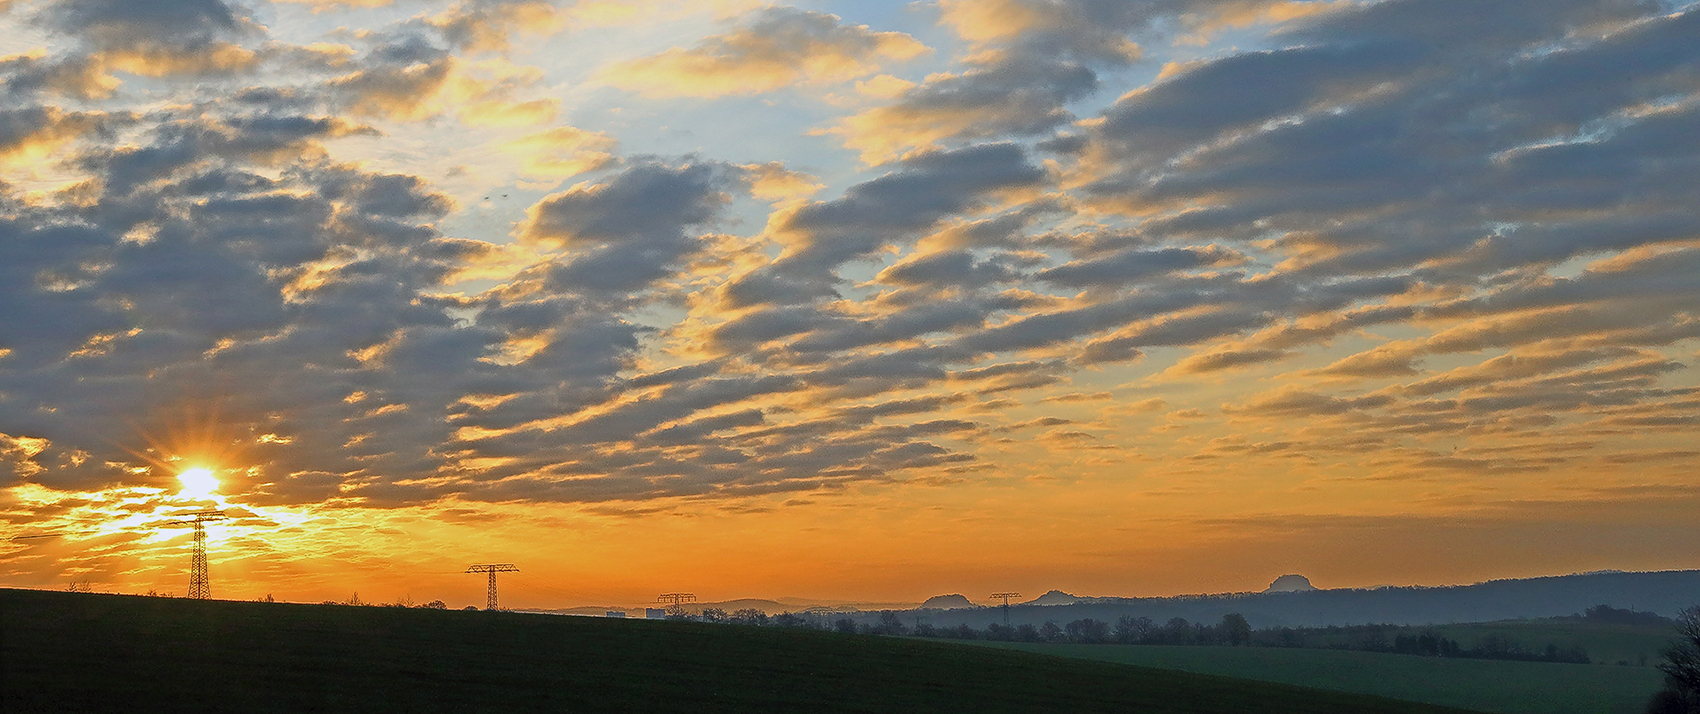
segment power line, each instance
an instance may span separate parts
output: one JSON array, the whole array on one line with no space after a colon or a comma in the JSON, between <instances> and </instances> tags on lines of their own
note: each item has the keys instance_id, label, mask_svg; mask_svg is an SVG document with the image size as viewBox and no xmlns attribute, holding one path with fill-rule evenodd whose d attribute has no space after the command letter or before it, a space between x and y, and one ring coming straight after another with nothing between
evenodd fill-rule
<instances>
[{"instance_id":1,"label":"power line","mask_svg":"<svg viewBox=\"0 0 1700 714\"><path fill-rule=\"evenodd\" d=\"M496 573L501 572L518 572L518 568L514 564L508 563L499 563L495 564L476 564L469 566L465 573L488 573L487 610L492 611L498 610L497 578Z\"/></svg>"},{"instance_id":2,"label":"power line","mask_svg":"<svg viewBox=\"0 0 1700 714\"><path fill-rule=\"evenodd\" d=\"M1009 599L1013 597L1020 597L1020 593L1012 592L1002 592L998 593L994 593L988 597L1002 599L1002 607L1004 618L1004 625L1009 626Z\"/></svg>"},{"instance_id":3,"label":"power line","mask_svg":"<svg viewBox=\"0 0 1700 714\"><path fill-rule=\"evenodd\" d=\"M210 599L210 580L208 572L208 562L206 552L206 542L205 523L212 521L223 520L227 518L222 512L215 510L208 510L192 513L193 519L170 522L164 525L192 525L194 541L191 569L191 580L188 595L189 599Z\"/></svg>"},{"instance_id":4,"label":"power line","mask_svg":"<svg viewBox=\"0 0 1700 714\"><path fill-rule=\"evenodd\" d=\"M671 603L671 607L667 608L669 615L683 616L687 614L682 605L684 603L697 601L696 596L692 593L675 592L671 593L665 593L658 596L656 602L658 603Z\"/></svg>"}]
</instances>

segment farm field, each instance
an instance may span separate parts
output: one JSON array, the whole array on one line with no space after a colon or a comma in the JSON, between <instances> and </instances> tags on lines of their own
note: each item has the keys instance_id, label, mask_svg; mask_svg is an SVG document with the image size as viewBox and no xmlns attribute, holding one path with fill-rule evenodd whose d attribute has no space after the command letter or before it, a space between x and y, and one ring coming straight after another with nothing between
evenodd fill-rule
<instances>
[{"instance_id":1,"label":"farm field","mask_svg":"<svg viewBox=\"0 0 1700 714\"><path fill-rule=\"evenodd\" d=\"M254 603L0 589L0 695L7 714L31 712L539 712L1139 712L1143 714L1374 714L1442 714L1459 711L1420 703L1162 669L907 639L694 623L394 608Z\"/></svg>"},{"instance_id":2,"label":"farm field","mask_svg":"<svg viewBox=\"0 0 1700 714\"><path fill-rule=\"evenodd\" d=\"M1671 628L1587 622L1553 619L1442 625L1420 628L1424 631L1455 640L1469 648L1495 634L1528 647L1538 648L1550 643L1562 649L1578 647L1586 651L1596 664L1615 665L1619 663L1650 667L1660 662L1662 649L1669 645L1673 634Z\"/></svg>"},{"instance_id":3,"label":"farm field","mask_svg":"<svg viewBox=\"0 0 1700 714\"><path fill-rule=\"evenodd\" d=\"M1309 649L1112 645L1061 645L994 642L973 642L978 645L1075 658L1129 664L1293 684L1507 714L1639 714L1663 680L1655 668L1463 659L1448 659L1368 652Z\"/></svg>"}]
</instances>

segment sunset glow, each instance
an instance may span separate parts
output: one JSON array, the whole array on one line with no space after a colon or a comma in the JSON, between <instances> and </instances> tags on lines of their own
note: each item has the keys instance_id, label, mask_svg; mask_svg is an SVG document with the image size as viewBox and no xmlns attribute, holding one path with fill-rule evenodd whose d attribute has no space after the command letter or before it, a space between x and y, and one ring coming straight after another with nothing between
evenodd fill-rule
<instances>
[{"instance_id":1,"label":"sunset glow","mask_svg":"<svg viewBox=\"0 0 1700 714\"><path fill-rule=\"evenodd\" d=\"M68 533L0 547L0 586L182 592L189 531L166 525L214 505L223 515L209 553L221 598L484 601L468 563L517 563L502 600L520 608L651 602L659 592L897 602L1005 591L1145 595L1255 590L1290 572L1324 587L1457 583L1594 570L1700 568L1700 87L1700 8L1685 0L1506 0L1477 22L1434 0L947 0L801 3L529 0L0 0L0 533Z\"/></svg>"},{"instance_id":2,"label":"sunset glow","mask_svg":"<svg viewBox=\"0 0 1700 714\"><path fill-rule=\"evenodd\" d=\"M182 485L181 495L193 497L206 497L212 495L219 487L219 483L210 470L203 468L189 468L176 476Z\"/></svg>"}]
</instances>

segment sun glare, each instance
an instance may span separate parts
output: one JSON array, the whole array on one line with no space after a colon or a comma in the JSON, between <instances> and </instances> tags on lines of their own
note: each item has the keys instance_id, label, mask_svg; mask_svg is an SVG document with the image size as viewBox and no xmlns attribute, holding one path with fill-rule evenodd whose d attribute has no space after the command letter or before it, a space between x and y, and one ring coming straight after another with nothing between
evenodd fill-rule
<instances>
[{"instance_id":1,"label":"sun glare","mask_svg":"<svg viewBox=\"0 0 1700 714\"><path fill-rule=\"evenodd\" d=\"M180 473L177 477L183 486L180 492L181 495L196 497L208 497L219 488L219 483L209 469L196 467L186 470Z\"/></svg>"}]
</instances>

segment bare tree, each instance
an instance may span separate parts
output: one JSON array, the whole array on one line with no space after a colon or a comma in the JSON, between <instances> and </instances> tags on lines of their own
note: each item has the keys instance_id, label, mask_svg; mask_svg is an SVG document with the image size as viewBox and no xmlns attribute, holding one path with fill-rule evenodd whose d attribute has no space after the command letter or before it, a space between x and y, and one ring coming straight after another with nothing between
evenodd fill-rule
<instances>
[{"instance_id":1,"label":"bare tree","mask_svg":"<svg viewBox=\"0 0 1700 714\"><path fill-rule=\"evenodd\" d=\"M1666 661L1658 667L1666 676L1666 688L1653 697L1647 708L1648 714L1700 714L1700 605L1682 610L1677 617L1677 638L1664 652Z\"/></svg>"}]
</instances>

